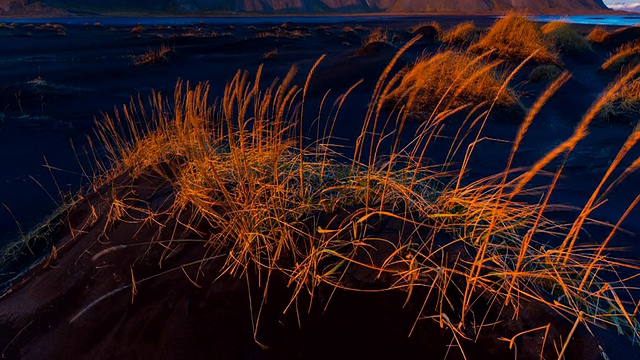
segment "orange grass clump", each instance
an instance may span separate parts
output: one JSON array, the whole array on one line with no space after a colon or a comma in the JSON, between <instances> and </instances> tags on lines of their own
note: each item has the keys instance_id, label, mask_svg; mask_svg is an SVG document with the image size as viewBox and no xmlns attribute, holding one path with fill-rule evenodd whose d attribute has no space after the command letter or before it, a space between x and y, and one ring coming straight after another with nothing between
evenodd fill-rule
<instances>
[{"instance_id":1,"label":"orange grass clump","mask_svg":"<svg viewBox=\"0 0 640 360\"><path fill-rule=\"evenodd\" d=\"M468 22L463 22L441 33L441 38L444 43L459 45L467 45L473 43L479 39L479 29L475 25L474 21L466 21Z\"/></svg>"},{"instance_id":2,"label":"orange grass clump","mask_svg":"<svg viewBox=\"0 0 640 360\"><path fill-rule=\"evenodd\" d=\"M399 83L386 97L384 101L399 102L405 106L405 111L417 114L434 111L436 108L440 111L450 110L462 106L470 106L474 107L481 104L491 104L494 100L498 106L508 107L516 105L518 101L515 93L509 89L501 90L504 80L497 76L496 67L502 63L498 61L485 62L483 58L471 56L457 51L448 50L439 52L430 57L424 57L419 59L405 71Z\"/></svg>"},{"instance_id":3,"label":"orange grass clump","mask_svg":"<svg viewBox=\"0 0 640 360\"><path fill-rule=\"evenodd\" d=\"M226 85L223 97L210 105L208 83L176 85L173 100L155 92L150 99L151 112L146 112L142 101L134 102L97 123L96 133L108 159L98 164L94 189L123 175L138 177L162 165L175 175L167 178L176 193L167 215L178 216L187 208L194 214L191 220L205 243L202 262L186 264L214 274L214 279L223 276L249 276L250 271L285 275L294 289L290 305L300 296L313 297L319 284L351 291L405 291L408 301L418 288L430 289L421 302L434 304L423 308L418 320L431 319L451 330L456 341L478 333L490 323L474 305L479 299L489 299L490 308L509 306L517 309L529 301L541 302L570 318L576 326L592 324L614 327L636 339L640 332L637 307L620 296L627 290L624 280L612 281L621 268L640 269L628 263L608 256L608 242L640 198L635 199L607 237L594 245L576 243L591 212L601 204L611 187L640 166L638 160L614 180L612 173L640 139L640 127L634 130L613 161L592 196L573 223L559 224L547 217L548 211L559 209L549 202L564 167L552 171L553 178L546 188L528 186L556 158L568 155L585 135L595 115L628 80L640 71L637 67L607 91L584 116L572 135L527 169L510 167L528 128L546 101L570 78L567 73L561 74L532 106L514 139L504 172L473 181L464 181L477 143L482 140L488 112L464 120L469 131L451 139L450 159L463 148L464 162L425 166L426 155L448 112L439 113L430 118L412 134L401 134L409 114L406 106L388 114L381 104L401 76L390 71L413 40L401 49L378 79L352 158L345 162L332 149L332 128L339 119L336 112L316 138L306 142L301 131L308 85L317 63L302 86L294 85L295 67L283 79L263 88L260 68L254 78L241 71ZM128 215L137 203L116 198L110 221L146 222ZM393 239L372 230L383 218L399 223L403 235ZM364 270L382 282L364 289L346 279ZM464 61L463 68L480 62L449 51L433 58ZM388 134L377 130L381 124L396 120L397 128ZM207 260L214 256L226 259L222 268L211 268ZM493 94L503 93L519 66L500 86ZM522 195L538 194L538 202L524 202ZM352 88L335 101L339 110ZM572 336L561 344L547 344L565 350ZM381 150L388 139L393 144L389 153ZM266 298L270 276L261 283ZM408 135L411 142L402 144L399 137ZM376 256L370 256L372 249L384 249ZM168 249L176 245L167 242L162 245ZM454 86L449 93L464 90ZM469 97L472 102L487 100ZM330 217L341 221L321 221ZM464 249L450 254L455 247ZM465 139L474 140L465 147Z\"/></svg>"},{"instance_id":4,"label":"orange grass clump","mask_svg":"<svg viewBox=\"0 0 640 360\"><path fill-rule=\"evenodd\" d=\"M543 38L543 34L538 24L514 13L510 13L498 20L477 43L470 45L469 51L477 54L489 51L494 51L497 56L511 60L523 60L535 53L533 60L543 63L548 62L559 63L557 55L550 48Z\"/></svg>"},{"instance_id":5,"label":"orange grass clump","mask_svg":"<svg viewBox=\"0 0 640 360\"><path fill-rule=\"evenodd\" d=\"M609 33L604 27L600 26L595 26L590 32L587 36L587 40L594 43L601 43L608 37Z\"/></svg>"}]
</instances>

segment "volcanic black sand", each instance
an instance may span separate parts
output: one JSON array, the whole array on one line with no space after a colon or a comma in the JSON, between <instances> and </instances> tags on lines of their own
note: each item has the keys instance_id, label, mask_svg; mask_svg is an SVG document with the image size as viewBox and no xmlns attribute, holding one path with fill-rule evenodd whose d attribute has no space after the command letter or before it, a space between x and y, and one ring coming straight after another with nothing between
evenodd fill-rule
<instances>
[{"instance_id":1,"label":"volcanic black sand","mask_svg":"<svg viewBox=\"0 0 640 360\"><path fill-rule=\"evenodd\" d=\"M264 84L277 77L283 77L292 65L299 67L299 84L319 57L327 54L316 70L309 91L308 105L318 104L327 89L339 95L361 78L365 80L346 101L333 135L348 145L356 139L375 81L400 47L414 36L409 30L417 20L386 22L361 21L357 23L220 26L197 24L186 26L111 27L93 23L61 27L24 24L0 25L0 201L7 207L0 210L0 245L28 231L61 204L60 195L73 193L88 182L82 171L90 172L92 160L85 135L93 133L93 120L138 96L145 98L154 90L171 95L177 80L211 83L213 96L221 96L224 85L240 68L253 73L264 63ZM267 347L266 351L254 340L249 299L257 300L260 294L247 292L247 278L224 278L200 289L189 283L182 271L172 272L139 285L135 302L131 302L131 288L118 289L131 283L130 264L136 263L138 279L159 272L153 260L161 250L142 247L125 251L100 252L104 249L127 245L130 239L155 235L156 229L122 225L102 239L105 206L96 193L87 197L63 223L86 232L78 243L65 225L33 251L41 254L56 242L57 253L14 282L11 290L0 298L0 353L3 358L46 359L96 358L141 359L155 358L174 359L208 358L215 359L462 358L449 331L428 320L419 322L411 337L407 336L422 303L404 305L405 293L363 294L320 289L309 314L305 297L301 298L298 311L281 312L291 293L283 279L274 278L256 339ZM598 70L617 44L594 44L593 51L579 56L562 56L562 63L574 75L543 108L525 138L513 166L530 165L569 136L591 104L617 74ZM635 124L633 120L594 122L587 137L570 156L553 202L582 207ZM541 305L532 305L521 310L518 321L504 321L480 334L477 341L464 344L466 359L513 359L514 351L494 334L514 334L553 322L552 338L565 339L573 324ZM493 116L485 130L485 137L507 141L482 141L475 152L469 177L476 178L502 172L522 115ZM566 359L601 359L600 345L611 359L640 359L640 347L613 330L591 327L593 335L580 326L567 350ZM609 199L591 217L614 224L638 193L639 175L635 173L611 192ZM616 255L639 260L640 209L633 210L610 245L626 248ZM511 82L525 106L531 105L548 83L526 81L535 64L527 64ZM161 178L148 177L129 184L152 203L173 195ZM398 68L412 62L420 53L436 52L442 43L422 39L401 57ZM518 359L538 359L539 337L531 335L518 340ZM493 17L442 16L433 18L445 28L470 19L483 29L495 22ZM392 44L363 48L363 40L377 27L389 30ZM153 64L135 65L138 56L162 46L170 47L165 59ZM26 255L19 264L2 271L0 281L8 281L25 265L39 258ZM167 266L195 261L199 254L187 248L170 260ZM90 300L116 290L111 296L80 314ZM638 157L637 148L622 162L625 166ZM590 232L594 240L607 232L595 227ZM444 149L447 136L455 132L454 124L442 134ZM87 203L92 203L99 212L96 221ZM638 278L628 281L629 288L640 285ZM575 26L584 35L590 26Z\"/></svg>"}]
</instances>

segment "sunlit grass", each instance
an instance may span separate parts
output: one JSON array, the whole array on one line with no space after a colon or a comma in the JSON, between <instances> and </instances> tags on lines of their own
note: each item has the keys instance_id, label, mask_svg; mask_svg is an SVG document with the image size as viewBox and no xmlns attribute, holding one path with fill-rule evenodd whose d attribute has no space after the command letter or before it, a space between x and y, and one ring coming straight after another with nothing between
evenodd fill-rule
<instances>
[{"instance_id":1,"label":"sunlit grass","mask_svg":"<svg viewBox=\"0 0 640 360\"><path fill-rule=\"evenodd\" d=\"M600 26L596 26L591 30L587 36L587 40L594 43L601 43L608 37L609 33L604 27Z\"/></svg>"},{"instance_id":2,"label":"sunlit grass","mask_svg":"<svg viewBox=\"0 0 640 360\"><path fill-rule=\"evenodd\" d=\"M419 59L404 72L400 78L399 83L385 98L385 102L401 103L405 107L405 111L414 114L425 114L429 115L435 110L442 112L448 111L462 106L466 106L471 108L481 104L489 105L495 100L497 105L507 107L514 106L518 103L516 93L508 89L502 89L504 80L497 72L497 68L502 61L486 61L486 54L483 58L452 50L446 50L430 56L425 56Z\"/></svg>"},{"instance_id":3,"label":"sunlit grass","mask_svg":"<svg viewBox=\"0 0 640 360\"><path fill-rule=\"evenodd\" d=\"M478 42L471 45L469 51L476 53L482 53L488 51L495 51L496 55L509 60L523 60L527 58L535 52L533 60L543 63L548 62L559 62L558 58L544 39L543 34L538 24L514 13L510 13L495 22L486 35L483 36Z\"/></svg>"},{"instance_id":4,"label":"sunlit grass","mask_svg":"<svg viewBox=\"0 0 640 360\"><path fill-rule=\"evenodd\" d=\"M352 88L335 100L335 111L317 137L307 141L302 131L308 85L319 62L310 70L303 85L294 85L295 67L282 79L263 86L261 67L254 76L240 70L226 85L222 97L210 103L210 83L177 83L172 98L154 92L148 105L138 100L96 122L96 134L100 144L93 151L106 154L106 160L96 165L97 173L92 186L95 191L125 175L135 179L153 172L173 174L165 177L175 195L165 215L191 214L188 224L205 244L199 270L219 276L248 276L252 271L268 275L261 282L266 298L272 273L286 277L293 289L290 305L300 296L314 297L319 285L354 291L405 291L408 300L433 304L423 308L418 320L432 319L451 330L456 338L479 332L487 324L475 304L480 299L490 299L493 308L526 306L526 301L539 301L579 324L609 325L632 337L639 336L638 308L621 295L628 290L624 280L611 280L623 269L639 270L624 260L610 258L608 244L640 197L629 202L629 209L612 228L608 237L593 245L578 242L591 213L604 202L611 187L640 166L638 161L622 171L623 175L614 179L611 174L640 139L640 128L635 128L573 223L557 223L547 213L563 209L550 200L563 173L562 165L549 172L546 166L569 155L586 134L595 116L640 69L635 68L602 95L577 125L573 134L527 168L512 168L513 160L526 133L543 105L570 77L560 73L528 111L513 142L503 171L481 179L467 179L476 145L483 140L489 113L496 104L510 105L518 101L507 85L519 68L501 78L494 73L499 61L486 61L491 51L478 57L448 50L417 61L408 71L392 73L393 66L415 39L398 52L376 83L351 159L339 155L333 142L333 127L340 125L339 111ZM448 158L443 164L426 165L433 140L449 116L461 108L473 108L487 104L487 111L472 112L460 126L468 130L451 139ZM121 199L115 194L104 194L111 199L106 228L119 222L145 223L129 214L149 211L135 206L135 193ZM546 54L530 39L515 53L506 53L504 48L493 49L501 55L525 59ZM417 106L432 108L414 134L403 134L404 126ZM365 289L346 279L356 270L368 271L384 281ZM390 238L374 230L384 220L392 220L401 236ZM225 259L221 268L212 268L206 260L216 255ZM533 179L543 175L550 177L548 186L531 185ZM510 25L495 25L503 31L523 20L510 17ZM381 124L396 124L394 131L380 132ZM382 104L394 98L400 104L390 109ZM426 289L426 298L416 298L416 288ZM388 248L381 256L369 256L378 248ZM538 60L556 60L550 53ZM169 249L174 245L169 241L162 244ZM390 151L381 144L390 141ZM459 154L463 161L452 161Z\"/></svg>"},{"instance_id":5,"label":"sunlit grass","mask_svg":"<svg viewBox=\"0 0 640 360\"><path fill-rule=\"evenodd\" d=\"M441 33L441 40L445 43L457 45L467 45L473 43L479 39L479 29L475 25L473 21L466 21L468 22L463 22Z\"/></svg>"}]
</instances>

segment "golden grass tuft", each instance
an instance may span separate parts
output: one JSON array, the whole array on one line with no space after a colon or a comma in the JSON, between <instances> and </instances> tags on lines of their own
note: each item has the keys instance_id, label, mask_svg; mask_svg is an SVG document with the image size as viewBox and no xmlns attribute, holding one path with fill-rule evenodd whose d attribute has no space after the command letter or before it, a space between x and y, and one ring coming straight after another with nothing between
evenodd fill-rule
<instances>
[{"instance_id":1,"label":"golden grass tuft","mask_svg":"<svg viewBox=\"0 0 640 360\"><path fill-rule=\"evenodd\" d=\"M466 21L468 22L463 22L441 33L441 38L442 42L455 45L467 45L473 43L479 39L479 30L473 21Z\"/></svg>"},{"instance_id":2,"label":"golden grass tuft","mask_svg":"<svg viewBox=\"0 0 640 360\"><path fill-rule=\"evenodd\" d=\"M586 37L588 41L595 43L601 43L606 39L609 34L609 33L604 27L600 26L595 26Z\"/></svg>"},{"instance_id":3,"label":"golden grass tuft","mask_svg":"<svg viewBox=\"0 0 640 360\"><path fill-rule=\"evenodd\" d=\"M546 42L543 37L542 32L538 24L514 13L509 13L497 21L481 39L476 43L470 46L469 51L477 54L489 51L495 51L496 55L504 59L520 61L525 59L535 53L533 60L542 63L558 63L559 59Z\"/></svg>"},{"instance_id":4,"label":"golden grass tuft","mask_svg":"<svg viewBox=\"0 0 640 360\"><path fill-rule=\"evenodd\" d=\"M635 42L627 43L617 48L615 52L602 64L601 69L604 70L618 71L627 66L635 66L640 60L640 40Z\"/></svg>"},{"instance_id":5,"label":"golden grass tuft","mask_svg":"<svg viewBox=\"0 0 640 360\"><path fill-rule=\"evenodd\" d=\"M575 29L565 22L557 21L546 23L541 29L545 39L551 43L559 52L577 55L582 54L591 50L591 46L586 38L579 34Z\"/></svg>"},{"instance_id":6,"label":"golden grass tuft","mask_svg":"<svg viewBox=\"0 0 640 360\"><path fill-rule=\"evenodd\" d=\"M500 63L499 61L487 62L467 54L451 50L447 50L428 57L421 58L407 69L397 87L391 91L385 101L398 102L406 106L406 112L418 114L430 113L440 104L439 112L471 104L475 106L481 103L489 105L495 100L498 105L507 107L516 105L517 97L515 93L509 90L501 91L503 80L497 76L496 68Z\"/></svg>"}]
</instances>

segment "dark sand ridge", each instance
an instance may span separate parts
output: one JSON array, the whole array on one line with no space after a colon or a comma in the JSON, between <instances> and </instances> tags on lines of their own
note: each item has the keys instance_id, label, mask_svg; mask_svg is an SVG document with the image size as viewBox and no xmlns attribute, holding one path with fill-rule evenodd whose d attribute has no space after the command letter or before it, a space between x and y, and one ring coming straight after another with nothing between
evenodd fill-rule
<instances>
[{"instance_id":1,"label":"dark sand ridge","mask_svg":"<svg viewBox=\"0 0 640 360\"><path fill-rule=\"evenodd\" d=\"M0 304L18 319L0 336L7 345L5 355L12 357L21 352L30 358L65 356L58 347L69 334L81 340L69 345L68 353L92 358L128 357L157 351L169 358L205 357L213 353L225 358L308 358L359 356L352 349L369 345L364 354L376 358L393 348L388 357L428 353L443 359L442 348L430 349L429 334L440 333L449 341L451 334L423 321L417 335L407 340L405 329L414 321L418 304L411 304L406 312L398 310L404 298L342 293L332 300L326 316L303 315L303 330L296 330L296 318L289 313L281 318L266 316L262 341L272 346L265 354L252 340L245 281L229 279L201 291L189 285L181 271L139 285L139 294L132 306L125 307L131 301L129 288L105 300L114 305L107 311L98 307L76 317L87 301L127 283L128 270L84 272L96 263L132 262L141 252L101 253L102 249L127 245L138 226L120 226L109 236L111 244L99 243L100 222L92 226L79 245L62 246L70 236L63 229L57 236L61 241L58 261L48 265L64 269L77 261L77 268L48 277L35 277ZM41 163L40 155L46 152L50 163L58 168L79 170L65 140L71 136L81 148L83 135L91 129L90 117L127 101L129 96L158 89L170 94L178 77L196 81L208 80L220 86L240 67L254 72L260 63L265 63L266 78L284 75L292 62L298 64L303 75L322 53L330 55L319 67L310 93L319 96L328 85L337 85L336 92L361 78L375 79L395 52L393 48L379 49L352 57L368 30L359 30L340 39L341 27L334 26L322 31L310 25L301 39L270 37L251 38L266 28L154 29L136 35L127 30L92 27L67 27L65 37L53 31L25 28L5 29L13 56L6 59L2 100L11 105L5 112L2 134L10 148L18 147L25 133L38 140L31 148L34 162ZM605 45L585 59L562 58L575 77L547 104L532 128L518 163L531 164L559 140L566 138L581 115L614 75L595 71L613 48ZM607 160L628 134L631 127L621 124L601 124L574 153L565 175L582 181L568 181L557 194L559 202L580 205L599 178ZM626 349L624 339L599 331L596 343L582 329L579 338L568 348L573 358L599 358L597 344L602 344L611 358L634 358L637 348ZM5 175L10 187L2 188L10 208L21 217L46 197L31 183L32 191L18 191L13 173ZM472 177L500 172L510 147L488 143L476 156ZM635 175L613 193L610 201L597 215L613 222L637 192ZM147 67L131 67L131 56L164 43L174 45L176 53L167 64ZM467 344L469 358L512 357L514 353L488 333L475 344ZM366 83L349 98L342 118L360 121L372 83ZM172 191L157 177L133 184L140 194L148 193L149 202L160 204ZM532 308L520 314L523 321L504 325L513 333L542 324L549 310ZM496 120L487 130L487 136L511 140L519 122ZM8 155L6 160L17 174L34 174L25 159ZM358 133L360 124L339 125L335 135L349 143ZM187 247L171 261L179 265L198 258L197 251ZM56 171L54 175L60 185L80 183L81 177ZM288 298L275 279L273 312ZM81 206L70 220L78 229L87 220L86 209ZM149 263L136 269L138 279L157 271L153 265L154 249ZM536 350L533 336L520 343L521 358ZM432 52L440 45L424 43L407 53L406 62L426 48ZM33 176L55 194L46 168ZM543 86L531 83L522 89L533 93L522 100L532 102ZM636 233L639 214L636 209L624 225ZM199 32L206 37L170 38L171 32ZM557 335L567 334L571 324L558 320ZM261 60L263 54L278 47L277 58ZM155 230L148 228L137 234L140 239L151 237ZM88 200L98 208L105 206L97 194ZM342 341L354 347L336 356ZM632 245L634 239L621 237L617 245ZM60 290L61 283L67 289L61 298L50 289ZM527 67L515 83L522 81L533 67ZM400 36L406 37L404 24L395 28ZM227 34L213 38L205 36L211 31ZM39 74L46 83L28 82ZM637 247L623 255L637 258ZM385 319L370 319L372 314L384 313ZM19 91L22 110L16 108L16 95ZM389 328L379 330L373 326L382 322ZM128 325L145 323L144 330ZM46 116L22 116L21 112ZM56 325L55 331L47 331L48 325ZM45 309L53 304L57 311ZM319 101L310 98L309 106ZM95 284L83 290L87 283Z\"/></svg>"}]
</instances>

